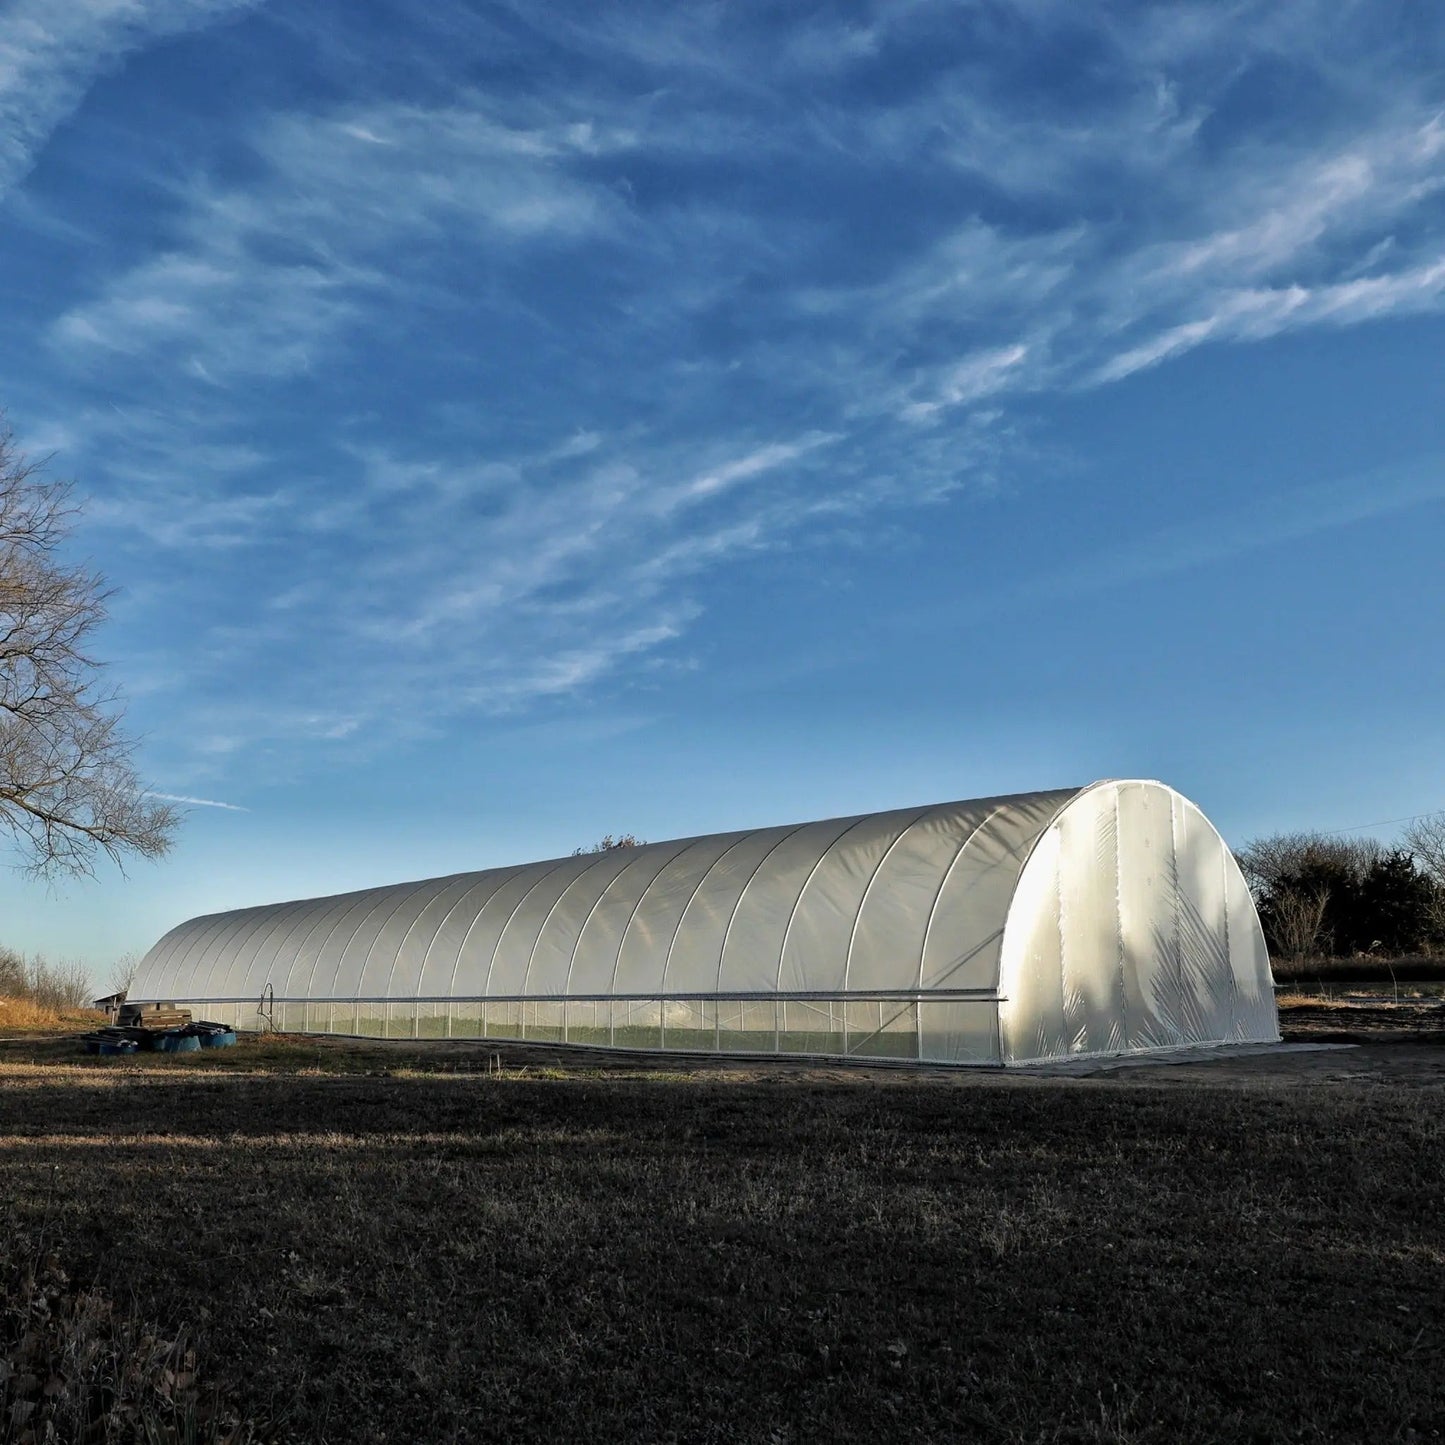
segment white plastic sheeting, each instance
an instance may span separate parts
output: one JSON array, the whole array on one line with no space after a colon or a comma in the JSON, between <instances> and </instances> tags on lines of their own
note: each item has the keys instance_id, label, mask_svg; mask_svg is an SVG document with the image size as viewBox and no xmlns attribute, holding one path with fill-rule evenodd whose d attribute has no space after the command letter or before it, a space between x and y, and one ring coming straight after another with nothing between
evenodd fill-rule
<instances>
[{"instance_id":1,"label":"white plastic sheeting","mask_svg":"<svg viewBox=\"0 0 1445 1445\"><path fill-rule=\"evenodd\" d=\"M667 842L206 916L172 929L144 958L131 997L184 1003L201 1014L253 1027L263 1016L282 1029L383 1035L524 1038L626 1047L847 1055L989 1065L1279 1037L1267 957L1254 907L1229 850L1195 806L1159 782L1105 782L1090 787L960 802Z\"/></svg>"},{"instance_id":2,"label":"white plastic sheeting","mask_svg":"<svg viewBox=\"0 0 1445 1445\"><path fill-rule=\"evenodd\" d=\"M1019 1063L1075 1056L1149 1051L1196 1044L1279 1040L1268 955L1252 900L1231 853L1194 803L1155 782L1114 782L1083 789L1042 835L1022 871L1011 908L1000 965L999 1020L1002 1062Z\"/></svg>"}]
</instances>

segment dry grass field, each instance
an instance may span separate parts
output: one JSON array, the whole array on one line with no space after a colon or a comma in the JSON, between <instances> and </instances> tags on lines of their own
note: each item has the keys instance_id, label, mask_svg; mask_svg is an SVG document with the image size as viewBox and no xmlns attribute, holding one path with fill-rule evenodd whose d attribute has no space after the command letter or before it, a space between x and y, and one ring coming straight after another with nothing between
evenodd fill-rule
<instances>
[{"instance_id":1,"label":"dry grass field","mask_svg":"<svg viewBox=\"0 0 1445 1445\"><path fill-rule=\"evenodd\" d=\"M16 998L0 995L0 1037L12 1032L71 1032L104 1026L108 1017L103 1011L91 1009L55 1009L25 998Z\"/></svg>"},{"instance_id":2,"label":"dry grass field","mask_svg":"<svg viewBox=\"0 0 1445 1445\"><path fill-rule=\"evenodd\" d=\"M46 1414L62 1423L58 1439L376 1441L1422 1441L1445 1431L1445 1052L1433 1005L1386 1009L1308 1001L1285 1010L1294 1037L1366 1039L1363 1048L1105 1071L1081 1078L583 1055L547 1047L261 1039L204 1055L86 1059L64 1038L34 1034L0 1043L0 1369L0 1439L38 1438Z\"/></svg>"}]
</instances>

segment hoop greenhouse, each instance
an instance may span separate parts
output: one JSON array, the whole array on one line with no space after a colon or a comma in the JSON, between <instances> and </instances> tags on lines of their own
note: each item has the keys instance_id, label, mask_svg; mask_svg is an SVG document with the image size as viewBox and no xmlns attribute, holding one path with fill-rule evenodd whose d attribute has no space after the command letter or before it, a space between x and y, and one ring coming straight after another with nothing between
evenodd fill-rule
<instances>
[{"instance_id":1,"label":"hoop greenhouse","mask_svg":"<svg viewBox=\"0 0 1445 1445\"><path fill-rule=\"evenodd\" d=\"M637 1049L828 1055L998 1065L1279 1038L1268 959L1255 907L1230 851L1194 803L1157 781L1107 781L1080 788L957 802L657 843L202 916L175 927L143 959L130 998L183 1004L199 1014L241 1026L351 1035L523 1039Z\"/></svg>"}]
</instances>

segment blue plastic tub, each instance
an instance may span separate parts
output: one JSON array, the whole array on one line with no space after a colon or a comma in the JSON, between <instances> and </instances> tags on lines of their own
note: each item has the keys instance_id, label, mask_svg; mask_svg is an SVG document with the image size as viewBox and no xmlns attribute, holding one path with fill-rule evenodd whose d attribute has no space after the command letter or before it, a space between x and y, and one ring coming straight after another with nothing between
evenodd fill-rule
<instances>
[{"instance_id":1,"label":"blue plastic tub","mask_svg":"<svg viewBox=\"0 0 1445 1445\"><path fill-rule=\"evenodd\" d=\"M197 1051L202 1047L200 1038L181 1032L164 1032L155 1037L155 1050L168 1053Z\"/></svg>"},{"instance_id":2,"label":"blue plastic tub","mask_svg":"<svg viewBox=\"0 0 1445 1445\"><path fill-rule=\"evenodd\" d=\"M203 1048L222 1048L235 1045L237 1041L237 1035L235 1031L230 1029L200 1031L198 1035L200 1043Z\"/></svg>"},{"instance_id":3,"label":"blue plastic tub","mask_svg":"<svg viewBox=\"0 0 1445 1445\"><path fill-rule=\"evenodd\" d=\"M135 1040L127 1039L117 1039L113 1040L102 1040L94 1042L94 1051L103 1056L129 1055L137 1052L139 1045ZM92 1048L91 1042L87 1040L87 1051Z\"/></svg>"}]
</instances>

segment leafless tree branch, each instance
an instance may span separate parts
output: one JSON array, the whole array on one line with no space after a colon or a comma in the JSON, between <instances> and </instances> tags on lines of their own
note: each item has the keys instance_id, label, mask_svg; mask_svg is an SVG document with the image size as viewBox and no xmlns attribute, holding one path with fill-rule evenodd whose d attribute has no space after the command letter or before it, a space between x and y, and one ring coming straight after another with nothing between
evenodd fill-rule
<instances>
[{"instance_id":1,"label":"leafless tree branch","mask_svg":"<svg viewBox=\"0 0 1445 1445\"><path fill-rule=\"evenodd\" d=\"M67 485L44 478L43 468L17 452L11 431L0 420L0 822L9 832L27 870L41 877L91 873L102 854L120 865L129 854L153 859L168 850L178 819L174 810L146 794L131 763L133 746L120 729L122 710L118 695L99 686L100 663L86 650L91 636L105 617L109 592L98 574L64 564L57 554L79 511Z\"/></svg>"},{"instance_id":2,"label":"leafless tree branch","mask_svg":"<svg viewBox=\"0 0 1445 1445\"><path fill-rule=\"evenodd\" d=\"M1273 898L1272 923L1277 943L1282 952L1297 961L1322 951L1322 931L1329 900L1328 888L1311 889L1283 888Z\"/></svg>"},{"instance_id":3,"label":"leafless tree branch","mask_svg":"<svg viewBox=\"0 0 1445 1445\"><path fill-rule=\"evenodd\" d=\"M1236 851L1236 859L1256 900L1274 892L1308 865L1331 864L1350 876L1361 877L1383 856L1385 850L1378 840L1370 837L1352 837L1311 831L1278 834L1252 839Z\"/></svg>"},{"instance_id":4,"label":"leafless tree branch","mask_svg":"<svg viewBox=\"0 0 1445 1445\"><path fill-rule=\"evenodd\" d=\"M1403 844L1414 856L1422 871L1428 875L1435 886L1430 902L1430 917L1433 930L1437 937L1445 934L1445 812L1437 812L1413 820L1404 830L1402 836Z\"/></svg>"}]
</instances>

